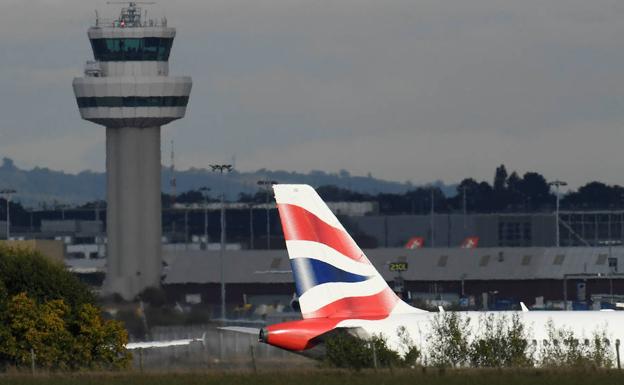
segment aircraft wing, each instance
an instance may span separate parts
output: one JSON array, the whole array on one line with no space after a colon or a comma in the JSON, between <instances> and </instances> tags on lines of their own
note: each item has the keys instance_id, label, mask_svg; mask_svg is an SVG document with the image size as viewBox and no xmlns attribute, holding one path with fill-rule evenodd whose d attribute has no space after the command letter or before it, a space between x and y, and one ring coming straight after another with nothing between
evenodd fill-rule
<instances>
[{"instance_id":1,"label":"aircraft wing","mask_svg":"<svg viewBox=\"0 0 624 385\"><path fill-rule=\"evenodd\" d=\"M205 334L200 338L170 340L154 341L136 342L128 343L125 348L129 350L155 348L160 348L174 346L183 346L188 345L194 342L198 342L205 343ZM260 328L240 327L232 326L234 327L221 327L218 329L222 330L258 336L260 331Z\"/></svg>"},{"instance_id":2,"label":"aircraft wing","mask_svg":"<svg viewBox=\"0 0 624 385\"><path fill-rule=\"evenodd\" d=\"M221 330L234 332L244 334L254 335L258 336L260 332L260 328L242 327L235 326L232 326L228 327L220 327L217 329Z\"/></svg>"},{"instance_id":3,"label":"aircraft wing","mask_svg":"<svg viewBox=\"0 0 624 385\"><path fill-rule=\"evenodd\" d=\"M160 348L174 346L183 346L188 345L194 342L198 342L205 343L205 334L200 338L184 339L170 340L154 341L138 342L134 342L126 344L126 349L131 350L139 349L156 348Z\"/></svg>"}]
</instances>

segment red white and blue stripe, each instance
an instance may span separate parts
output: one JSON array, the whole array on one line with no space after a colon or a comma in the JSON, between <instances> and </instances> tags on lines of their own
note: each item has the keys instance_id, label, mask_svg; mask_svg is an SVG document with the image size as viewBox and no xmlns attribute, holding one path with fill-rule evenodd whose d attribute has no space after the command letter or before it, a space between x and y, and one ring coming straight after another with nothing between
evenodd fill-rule
<instances>
[{"instance_id":1,"label":"red white and blue stripe","mask_svg":"<svg viewBox=\"0 0 624 385\"><path fill-rule=\"evenodd\" d=\"M262 341L288 350L303 351L314 346L317 337L351 320L379 320L387 318L391 314L421 312L423 311L410 307L398 298L313 188L307 185L274 185L274 191L294 277L303 320L287 322L266 327L261 334Z\"/></svg>"},{"instance_id":2,"label":"red white and blue stripe","mask_svg":"<svg viewBox=\"0 0 624 385\"><path fill-rule=\"evenodd\" d=\"M394 293L314 189L306 185L275 185L274 190L295 281L303 318L340 318L381 319L387 317L402 302Z\"/></svg>"}]
</instances>

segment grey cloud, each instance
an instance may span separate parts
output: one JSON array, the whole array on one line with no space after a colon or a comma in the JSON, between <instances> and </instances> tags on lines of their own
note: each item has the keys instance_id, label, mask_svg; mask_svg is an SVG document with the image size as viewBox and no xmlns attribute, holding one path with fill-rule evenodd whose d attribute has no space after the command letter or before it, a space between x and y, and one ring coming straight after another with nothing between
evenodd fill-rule
<instances>
[{"instance_id":1,"label":"grey cloud","mask_svg":"<svg viewBox=\"0 0 624 385\"><path fill-rule=\"evenodd\" d=\"M334 1L238 0L192 1L164 1L149 10L152 16L166 15L179 32L172 54L171 73L192 75L195 82L187 117L165 129L163 143L174 137L180 166L203 166L236 154L241 168L258 168L351 170L356 173L371 172L392 179L426 182L436 179L454 181L466 175L489 179L495 166L503 162L513 169L538 171L579 183L598 178L611 183L624 183L617 166L623 159L615 144L621 142L620 128L624 122L624 77L620 75L624 64L624 5L614 0L567 0L504 2L491 0L409 1L348 0ZM16 0L0 3L0 49L14 53L0 72L4 117L0 122L4 145L72 137L99 128L80 121L71 92L71 73L91 56L85 30L93 18L93 7L113 14L116 10L101 3L73 0L31 1L34 17ZM58 158L57 152L40 145L38 160L74 171L85 166L102 169L104 148L98 157L84 150ZM27 32L18 34L20 17L33 19ZM16 70L36 73L31 79L11 75ZM17 155L18 164L30 163L28 154ZM24 106L30 103L42 107L40 112Z\"/></svg>"}]
</instances>

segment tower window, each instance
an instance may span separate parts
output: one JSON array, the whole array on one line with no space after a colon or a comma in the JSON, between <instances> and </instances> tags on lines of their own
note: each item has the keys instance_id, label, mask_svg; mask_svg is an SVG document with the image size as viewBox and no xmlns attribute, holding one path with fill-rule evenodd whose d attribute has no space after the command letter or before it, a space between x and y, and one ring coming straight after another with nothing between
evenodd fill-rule
<instances>
[{"instance_id":1,"label":"tower window","mask_svg":"<svg viewBox=\"0 0 624 385\"><path fill-rule=\"evenodd\" d=\"M185 107L188 102L188 96L152 96L148 97L132 96L126 97L77 97L78 108L111 107Z\"/></svg>"},{"instance_id":2,"label":"tower window","mask_svg":"<svg viewBox=\"0 0 624 385\"><path fill-rule=\"evenodd\" d=\"M112 38L92 39L91 43L93 50L95 59L99 61L168 61L169 56L173 40L173 38L165 38L148 37L144 38Z\"/></svg>"}]
</instances>

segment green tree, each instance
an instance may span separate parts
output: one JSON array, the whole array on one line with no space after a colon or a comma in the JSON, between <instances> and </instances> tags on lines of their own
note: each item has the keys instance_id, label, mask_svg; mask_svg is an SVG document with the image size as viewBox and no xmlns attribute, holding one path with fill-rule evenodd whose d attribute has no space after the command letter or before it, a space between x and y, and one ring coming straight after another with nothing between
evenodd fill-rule
<instances>
[{"instance_id":1,"label":"green tree","mask_svg":"<svg viewBox=\"0 0 624 385\"><path fill-rule=\"evenodd\" d=\"M10 361L10 357L12 357L16 349L16 342L14 337L12 334L9 322L9 313L8 309L9 303L9 297L4 283L0 280L0 365L4 368Z\"/></svg>"},{"instance_id":2,"label":"green tree","mask_svg":"<svg viewBox=\"0 0 624 385\"><path fill-rule=\"evenodd\" d=\"M99 309L94 303L94 297L87 288L59 264L50 261L36 253L16 248L0 247L0 365L5 366L29 366L31 362L31 351L35 354L36 366L51 369L108 368L119 368L127 366L131 357L125 348L127 341L127 332L118 321L103 319Z\"/></svg>"},{"instance_id":3,"label":"green tree","mask_svg":"<svg viewBox=\"0 0 624 385\"><path fill-rule=\"evenodd\" d=\"M427 337L429 350L428 355L432 365L440 367L457 367L465 365L469 362L470 344L470 318L458 312L444 312L437 314L431 318L431 328L430 333Z\"/></svg>"},{"instance_id":4,"label":"green tree","mask_svg":"<svg viewBox=\"0 0 624 385\"><path fill-rule=\"evenodd\" d=\"M405 328L400 328L396 331L399 338L400 349L403 350L402 354L392 349L388 346L387 339L382 335L374 335L367 339L360 338L352 335L346 332L338 332L329 337L325 341L325 346L326 350L325 361L326 364L333 367L346 368L358 370L365 368L371 368L375 366L382 367L399 367L414 366L417 360L420 356L420 352L413 343Z\"/></svg>"},{"instance_id":5,"label":"green tree","mask_svg":"<svg viewBox=\"0 0 624 385\"><path fill-rule=\"evenodd\" d=\"M399 339L400 344L403 351L403 355L402 359L404 364L408 366L415 366L420 358L422 354L412 339L408 331L405 326L400 326L397 330L397 335Z\"/></svg>"},{"instance_id":6,"label":"green tree","mask_svg":"<svg viewBox=\"0 0 624 385\"><path fill-rule=\"evenodd\" d=\"M329 201L364 201L374 199L369 195L360 193L333 185L324 185L317 188L318 193L324 200Z\"/></svg>"},{"instance_id":7,"label":"green tree","mask_svg":"<svg viewBox=\"0 0 624 385\"><path fill-rule=\"evenodd\" d=\"M600 182L591 182L582 186L575 192L568 193L561 201L562 206L569 208L596 209L606 209L621 208L624 203L624 188L620 186L614 185L610 186Z\"/></svg>"},{"instance_id":8,"label":"green tree","mask_svg":"<svg viewBox=\"0 0 624 385\"><path fill-rule=\"evenodd\" d=\"M532 366L533 362L532 357L533 353L529 350L528 337L524 325L521 321L518 314L514 314L509 318L504 314L500 314L486 313L479 318L479 335L475 336L470 345L470 357L471 365L477 367L519 367Z\"/></svg>"},{"instance_id":9,"label":"green tree","mask_svg":"<svg viewBox=\"0 0 624 385\"><path fill-rule=\"evenodd\" d=\"M506 359L506 365L509 366L519 367L534 366L534 361L535 347L529 345L529 332L518 314L516 313L511 316L511 322L506 330L506 339L508 348L505 355Z\"/></svg>"},{"instance_id":10,"label":"green tree","mask_svg":"<svg viewBox=\"0 0 624 385\"><path fill-rule=\"evenodd\" d=\"M348 368L358 370L364 368L373 366L372 353L366 340L364 340L351 335L347 333L338 333L326 339L325 344L326 351L325 360L326 364L333 367L344 368Z\"/></svg>"},{"instance_id":11,"label":"green tree","mask_svg":"<svg viewBox=\"0 0 624 385\"><path fill-rule=\"evenodd\" d=\"M455 197L451 198L453 207L457 209L463 209L463 195L465 190L466 197L467 209L469 211L482 212L488 212L492 211L492 203L493 191L491 186L486 182L478 182L470 177L461 181L457 188L457 193Z\"/></svg>"},{"instance_id":12,"label":"green tree","mask_svg":"<svg viewBox=\"0 0 624 385\"><path fill-rule=\"evenodd\" d=\"M610 368L613 364L613 353L609 345L606 331L594 331L592 338L580 338L574 334L573 330L563 327L556 328L551 319L547 325L548 338L543 345L540 352L541 364L544 367L603 367Z\"/></svg>"},{"instance_id":13,"label":"green tree","mask_svg":"<svg viewBox=\"0 0 624 385\"><path fill-rule=\"evenodd\" d=\"M604 330L598 330L594 332L590 341L587 341L589 345L587 355L587 360L592 366L609 368L613 366L614 362L613 351L609 343L609 340L606 331Z\"/></svg>"},{"instance_id":14,"label":"green tree","mask_svg":"<svg viewBox=\"0 0 624 385\"><path fill-rule=\"evenodd\" d=\"M523 175L522 180L517 185L518 191L525 197L530 198L531 204L538 208L540 207L552 205L554 202L554 197L550 192L550 187L544 176L535 172L528 172Z\"/></svg>"},{"instance_id":15,"label":"green tree","mask_svg":"<svg viewBox=\"0 0 624 385\"><path fill-rule=\"evenodd\" d=\"M31 358L31 349L36 355L36 363L41 367L66 369L72 357L72 352L74 345L73 338L66 325L66 316L69 312L68 306L61 300L53 300L42 304L38 304L24 293L15 296L9 301L8 312L8 322L11 334L13 338L7 353L16 365L29 365Z\"/></svg>"},{"instance_id":16,"label":"green tree","mask_svg":"<svg viewBox=\"0 0 624 385\"><path fill-rule=\"evenodd\" d=\"M53 261L44 257L38 253L24 248L0 246L0 280L5 285L8 295L12 296L23 292L40 303L56 299L63 299L73 310L82 304L95 302L95 297L88 288L73 275L66 271L62 263Z\"/></svg>"},{"instance_id":17,"label":"green tree","mask_svg":"<svg viewBox=\"0 0 624 385\"><path fill-rule=\"evenodd\" d=\"M493 184L493 188L495 192L502 192L506 190L508 174L506 168L504 164L501 164L500 166L496 168Z\"/></svg>"},{"instance_id":18,"label":"green tree","mask_svg":"<svg viewBox=\"0 0 624 385\"><path fill-rule=\"evenodd\" d=\"M131 357L130 353L124 348L128 341L128 336L126 331L120 322L109 320L105 320L101 317L99 309L90 304L85 304L81 306L76 324L78 331L76 338L77 353L80 361L85 366L92 368L111 368L115 369L125 367L130 363Z\"/></svg>"}]
</instances>

